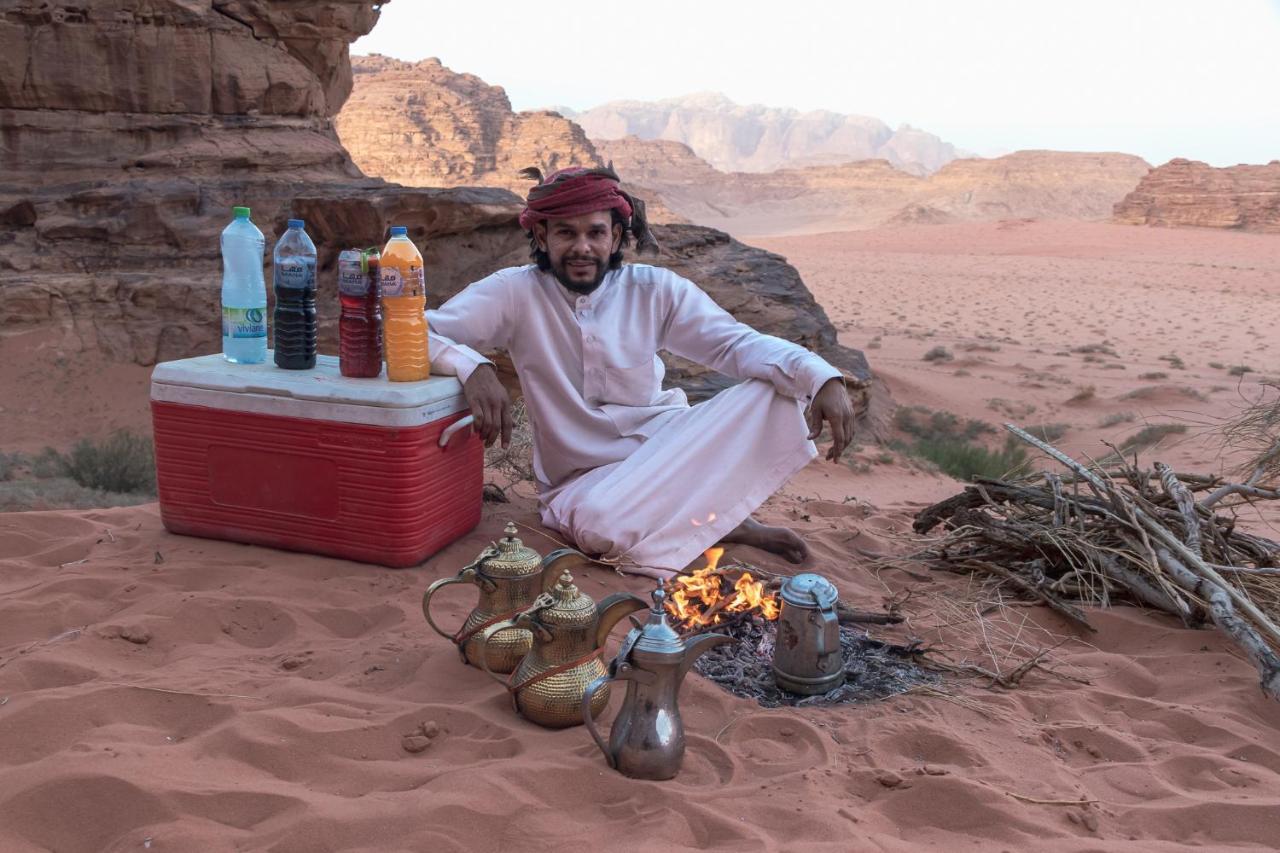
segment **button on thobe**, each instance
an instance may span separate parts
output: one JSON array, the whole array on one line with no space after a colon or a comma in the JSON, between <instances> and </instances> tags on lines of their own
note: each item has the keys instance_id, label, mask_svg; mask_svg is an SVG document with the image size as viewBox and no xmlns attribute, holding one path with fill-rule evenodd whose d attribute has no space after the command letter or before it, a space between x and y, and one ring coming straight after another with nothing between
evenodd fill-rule
<instances>
[{"instance_id":1,"label":"button on thobe","mask_svg":"<svg viewBox=\"0 0 1280 853\"><path fill-rule=\"evenodd\" d=\"M534 438L534 462L544 522L609 559L662 568L680 568L732 529L815 454L802 411L819 387L840 372L801 346L758 332L733 318L691 282L666 269L631 263L608 273L592 295L576 295L533 265L502 270L467 287L439 309L427 312L433 370L466 378L484 359L477 350L507 349L521 380ZM745 382L693 408L680 388L663 389L662 349Z\"/></svg>"}]
</instances>

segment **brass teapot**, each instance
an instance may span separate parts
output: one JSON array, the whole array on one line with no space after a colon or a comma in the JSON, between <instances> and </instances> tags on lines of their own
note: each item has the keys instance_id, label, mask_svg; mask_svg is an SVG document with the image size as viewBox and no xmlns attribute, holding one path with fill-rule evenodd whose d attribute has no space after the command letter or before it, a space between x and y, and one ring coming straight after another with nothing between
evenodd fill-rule
<instances>
[{"instance_id":1,"label":"brass teapot","mask_svg":"<svg viewBox=\"0 0 1280 853\"><path fill-rule=\"evenodd\" d=\"M583 718L582 701L587 686L606 672L602 656L609 634L622 617L646 607L642 599L630 593L614 593L603 599L598 608L593 599L578 590L566 567L553 589L538 596L534 603L514 619L489 626L482 634L481 647L487 647L502 633L522 629L532 631L532 647L507 681L487 666L488 673L508 689L517 712L531 721L550 728L561 728L580 724ZM557 557L557 569L565 562L587 565L589 558L565 548L547 558ZM598 714L609 700L606 692L599 692L591 713Z\"/></svg>"},{"instance_id":2,"label":"brass teapot","mask_svg":"<svg viewBox=\"0 0 1280 853\"><path fill-rule=\"evenodd\" d=\"M438 633L454 642L466 663L478 667L486 666L494 672L510 673L532 646L532 634L527 630L511 631L485 647L487 663L482 665L480 658L483 631L491 626L509 619L530 605L540 593L558 577L558 572L547 570L557 556L564 556L564 550L555 552L545 560L516 537L517 527L509 522L504 531L505 537L484 549L474 562L466 566L454 577L440 579L430 584L423 597L423 611L428 624ZM457 632L448 632L441 628L432 617L431 604L433 596L446 585L472 583L479 587L479 601Z\"/></svg>"},{"instance_id":3,"label":"brass teapot","mask_svg":"<svg viewBox=\"0 0 1280 853\"><path fill-rule=\"evenodd\" d=\"M699 656L710 649L733 639L725 635L706 633L683 641L668 622L663 605L665 595L660 585L653 595L654 602L647 623L630 631L607 671L588 686L581 703L582 719L611 767L630 777L654 780L672 779L680 769L685 749L684 729L677 702L677 694L685 676ZM607 744L594 723L591 707L611 680L627 681L627 689L622 707L614 721Z\"/></svg>"}]
</instances>

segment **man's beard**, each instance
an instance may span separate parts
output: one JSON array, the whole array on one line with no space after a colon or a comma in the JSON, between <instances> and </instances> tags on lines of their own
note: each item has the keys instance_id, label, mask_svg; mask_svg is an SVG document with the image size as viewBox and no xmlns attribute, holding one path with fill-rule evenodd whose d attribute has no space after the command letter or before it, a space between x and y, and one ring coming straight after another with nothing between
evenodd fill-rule
<instances>
[{"instance_id":1,"label":"man's beard","mask_svg":"<svg viewBox=\"0 0 1280 853\"><path fill-rule=\"evenodd\" d=\"M551 270L554 276L564 287L572 292L582 295L588 295L598 288L608 271L607 264L596 259L591 259L596 265L596 275L591 283L582 283L571 280L564 272L564 266L569 259L565 258L559 266L552 264ZM576 258L572 260L585 260L582 258Z\"/></svg>"}]
</instances>

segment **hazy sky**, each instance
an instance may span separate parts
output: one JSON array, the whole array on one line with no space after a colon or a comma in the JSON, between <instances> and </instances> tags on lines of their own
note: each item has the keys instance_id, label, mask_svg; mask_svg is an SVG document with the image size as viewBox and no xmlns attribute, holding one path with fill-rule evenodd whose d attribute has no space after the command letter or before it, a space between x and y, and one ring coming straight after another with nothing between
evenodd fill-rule
<instances>
[{"instance_id":1,"label":"hazy sky","mask_svg":"<svg viewBox=\"0 0 1280 853\"><path fill-rule=\"evenodd\" d=\"M737 102L862 114L923 128L962 148L988 157L1023 148L1128 152L1158 165L1177 155L1221 165L1280 159L1280 0L897 0L869 3L858 0L650 0L636 3L458 2L454 0L392 0L372 33L353 44L353 53L381 53L410 61L436 56L447 66L504 87L517 110L562 104L579 110L615 99L653 100L701 91L721 91Z\"/></svg>"}]
</instances>

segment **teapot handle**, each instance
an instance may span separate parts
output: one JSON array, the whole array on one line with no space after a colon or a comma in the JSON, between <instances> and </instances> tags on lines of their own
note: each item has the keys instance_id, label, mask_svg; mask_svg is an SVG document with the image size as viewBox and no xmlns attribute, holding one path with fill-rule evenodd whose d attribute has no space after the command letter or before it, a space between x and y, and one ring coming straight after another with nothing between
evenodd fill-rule
<instances>
[{"instance_id":1,"label":"teapot handle","mask_svg":"<svg viewBox=\"0 0 1280 853\"><path fill-rule=\"evenodd\" d=\"M838 616L833 607L832 609L820 611L820 616L822 630L818 632L816 655L823 656L832 651L840 651L839 630ZM836 638L835 649L827 649L827 634L834 632Z\"/></svg>"},{"instance_id":2,"label":"teapot handle","mask_svg":"<svg viewBox=\"0 0 1280 853\"><path fill-rule=\"evenodd\" d=\"M488 641L497 634L503 631L518 628L515 620L508 619L497 623L484 630L480 637L478 653L483 671L509 691L511 688L511 681L491 669L488 662Z\"/></svg>"},{"instance_id":3,"label":"teapot handle","mask_svg":"<svg viewBox=\"0 0 1280 853\"><path fill-rule=\"evenodd\" d=\"M477 573L475 563L464 568L454 577L441 578L430 584L423 596L422 607L424 615L430 627L440 635L456 642L456 632L446 632L433 619L430 607L432 598L440 589L451 584L472 583L476 581Z\"/></svg>"},{"instance_id":4,"label":"teapot handle","mask_svg":"<svg viewBox=\"0 0 1280 853\"><path fill-rule=\"evenodd\" d=\"M599 748L605 756L608 764L613 769L617 769L616 761L609 749L607 743L596 725L591 712L591 703L596 692L610 682L626 678L629 667L618 667L618 674L607 674L600 676L590 683L586 689L582 700L581 707L584 723Z\"/></svg>"}]
</instances>

